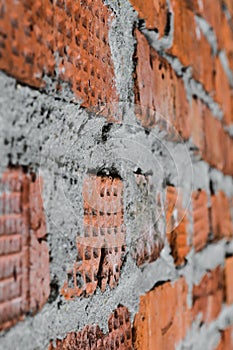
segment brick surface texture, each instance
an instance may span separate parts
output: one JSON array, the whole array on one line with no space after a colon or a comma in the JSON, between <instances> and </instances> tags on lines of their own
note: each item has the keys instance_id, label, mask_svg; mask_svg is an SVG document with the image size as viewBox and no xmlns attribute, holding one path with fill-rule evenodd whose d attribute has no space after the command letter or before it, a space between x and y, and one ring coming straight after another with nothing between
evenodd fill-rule
<instances>
[{"instance_id":1,"label":"brick surface texture","mask_svg":"<svg viewBox=\"0 0 233 350\"><path fill-rule=\"evenodd\" d=\"M44 240L46 235L46 228L40 189L40 178L34 178L34 175L27 175L20 169L9 169L2 175L1 182L1 193L0 202L1 206L0 227L0 308L0 328L5 329L12 325L26 313L30 311L34 313L43 306L49 296L50 288L49 284L50 280L49 275L49 257L47 244Z\"/></svg>"},{"instance_id":2,"label":"brick surface texture","mask_svg":"<svg viewBox=\"0 0 233 350\"><path fill-rule=\"evenodd\" d=\"M116 99L116 92L114 86L114 76L113 67L108 40L109 25L112 17L111 11L99 0L94 2L89 0L75 2L62 0L56 1L7 1L3 0L0 5L0 68L13 75L22 82L35 87L45 87L46 75L56 82L55 88L60 91L62 82L68 83L76 95L82 102L84 106L95 106L99 103L109 102Z\"/></svg>"},{"instance_id":3,"label":"brick surface texture","mask_svg":"<svg viewBox=\"0 0 233 350\"><path fill-rule=\"evenodd\" d=\"M188 286L183 277L174 283L166 282L156 287L145 295L140 297L140 302L139 311L136 315L134 322L133 339L135 349L174 349L184 337L189 329L193 320L195 320L201 314L201 322L209 323L218 317L220 312L224 298L224 280L223 271L219 266L216 269L207 273L202 279L199 284L193 286L192 293L192 308L187 305Z\"/></svg>"},{"instance_id":4,"label":"brick surface texture","mask_svg":"<svg viewBox=\"0 0 233 350\"><path fill-rule=\"evenodd\" d=\"M118 282L125 249L125 229L123 217L123 182L118 178L114 178L103 176L90 175L85 178L83 186L84 214L84 237L77 237L77 261L67 275L67 279L62 290L62 294L67 298L83 295L90 295L94 293L97 287L100 287L103 292L106 288L107 284L112 288L116 286Z\"/></svg>"},{"instance_id":5,"label":"brick surface texture","mask_svg":"<svg viewBox=\"0 0 233 350\"><path fill-rule=\"evenodd\" d=\"M108 322L108 327L109 331L106 335L102 332L98 326L87 326L79 332L75 333L75 332L68 334L64 340L57 340L54 348L52 341L48 350L80 350L84 349L89 350L108 350L115 349L128 350L132 349L132 335L129 310L123 306L119 306L110 316Z\"/></svg>"},{"instance_id":6,"label":"brick surface texture","mask_svg":"<svg viewBox=\"0 0 233 350\"><path fill-rule=\"evenodd\" d=\"M233 350L233 0L0 0L0 226L0 318L1 348L23 350L116 350L182 350L186 349Z\"/></svg>"}]
</instances>

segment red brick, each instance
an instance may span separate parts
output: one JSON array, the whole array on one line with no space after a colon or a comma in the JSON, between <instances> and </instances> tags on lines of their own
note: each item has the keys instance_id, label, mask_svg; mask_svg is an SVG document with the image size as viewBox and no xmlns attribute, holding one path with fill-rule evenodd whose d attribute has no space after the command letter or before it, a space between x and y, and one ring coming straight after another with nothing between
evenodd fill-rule
<instances>
[{"instance_id":1,"label":"red brick","mask_svg":"<svg viewBox=\"0 0 233 350\"><path fill-rule=\"evenodd\" d=\"M226 330L221 331L221 339L218 345L215 349L216 350L233 350L233 326L231 326L225 329Z\"/></svg>"},{"instance_id":2,"label":"red brick","mask_svg":"<svg viewBox=\"0 0 233 350\"><path fill-rule=\"evenodd\" d=\"M198 251L204 248L208 241L208 236L210 232L209 220L208 203L208 198L206 192L203 190L199 190L201 191L197 191L193 192L192 197L193 222L193 241L192 243L196 251Z\"/></svg>"},{"instance_id":3,"label":"red brick","mask_svg":"<svg viewBox=\"0 0 233 350\"><path fill-rule=\"evenodd\" d=\"M193 142L198 148L201 154L203 154L205 147L205 142L204 123L204 115L203 117L204 110L204 106L202 102L198 99L194 99L193 97L190 110L191 130L191 135Z\"/></svg>"},{"instance_id":4,"label":"red brick","mask_svg":"<svg viewBox=\"0 0 233 350\"><path fill-rule=\"evenodd\" d=\"M188 234L187 227L188 223L185 211L182 207L182 200L175 187L169 186L167 187L166 206L165 208L166 212L167 238L171 248L172 255L176 264L179 265L185 262L185 258L189 251L188 238Z\"/></svg>"},{"instance_id":5,"label":"red brick","mask_svg":"<svg viewBox=\"0 0 233 350\"><path fill-rule=\"evenodd\" d=\"M166 120L171 123L182 136L184 138L188 138L190 134L190 121L188 115L189 106L186 97L184 84L182 79L178 77L170 65L152 48L149 45L143 34L142 34L136 29L135 34L137 41L137 46L135 54L135 62L136 66L135 77L135 102L139 107L140 113L138 113L138 117L144 127L153 127L156 123L156 113L163 116L162 117Z\"/></svg>"},{"instance_id":6,"label":"red brick","mask_svg":"<svg viewBox=\"0 0 233 350\"><path fill-rule=\"evenodd\" d=\"M198 49L197 44L197 40L195 28L196 27L195 23L194 14L187 6L187 2L184 0L172 0L171 5L174 16L174 34L173 43L171 49L169 49L169 53L179 58L183 65L188 66L190 65L190 60L191 59L193 52L195 56L195 50Z\"/></svg>"},{"instance_id":7,"label":"red brick","mask_svg":"<svg viewBox=\"0 0 233 350\"><path fill-rule=\"evenodd\" d=\"M149 29L155 29L159 32L160 36L164 36L167 23L168 11L166 0L162 0L156 1L150 0L146 1L140 0L130 0L131 3L137 12L138 12L139 18L144 19L146 23L146 27Z\"/></svg>"},{"instance_id":8,"label":"red brick","mask_svg":"<svg viewBox=\"0 0 233 350\"><path fill-rule=\"evenodd\" d=\"M0 329L4 329L8 328L23 317L29 311L33 313L43 306L47 299L50 291L49 284L49 254L46 242L44 241L39 242L38 238L44 240L46 232L45 220L41 196L38 185L39 178L34 179L34 175L29 175L25 173L19 168L10 168L2 176L0 185L2 190L1 203L2 207L0 219L0 316ZM37 216L36 225L34 225L35 220L34 209ZM40 210L37 210L40 202ZM36 234L40 231L40 235Z\"/></svg>"},{"instance_id":9,"label":"red brick","mask_svg":"<svg viewBox=\"0 0 233 350\"><path fill-rule=\"evenodd\" d=\"M33 3L29 0L19 2L3 0L0 6L1 17L0 22L0 68L20 81L35 87L45 87L45 75L49 76L57 83L56 90L61 90L60 81L67 82L78 98L82 100L84 106L95 106L99 103L110 102L117 99L116 91L114 83L114 72L108 38L109 23L112 17L111 11L99 0L94 3L90 0L75 3L69 0L61 1L38 0Z\"/></svg>"},{"instance_id":10,"label":"red brick","mask_svg":"<svg viewBox=\"0 0 233 350\"><path fill-rule=\"evenodd\" d=\"M224 278L223 271L219 266L214 270L206 273L199 284L193 287L193 307L192 309L193 317L196 317L200 312L202 315L202 322L208 323L214 320L218 315L221 309L224 298Z\"/></svg>"},{"instance_id":11,"label":"red brick","mask_svg":"<svg viewBox=\"0 0 233 350\"><path fill-rule=\"evenodd\" d=\"M225 282L226 296L226 300L227 304L233 304L233 267L233 257L230 257L226 259L225 264Z\"/></svg>"},{"instance_id":12,"label":"red brick","mask_svg":"<svg viewBox=\"0 0 233 350\"><path fill-rule=\"evenodd\" d=\"M224 114L223 119L225 124L228 125L232 124L233 120L233 111L232 94L232 90L229 85L229 82L221 63L219 57L216 60L216 67L215 84L216 90L215 97L215 101L220 104Z\"/></svg>"},{"instance_id":13,"label":"red brick","mask_svg":"<svg viewBox=\"0 0 233 350\"><path fill-rule=\"evenodd\" d=\"M228 0L224 1L214 0L212 1L206 0L202 1L203 7L197 6L196 5L195 12L204 18L210 25L213 29L217 39L218 48L225 51L230 63L231 69L233 69L233 50L232 46L233 36L232 25L230 21L228 21L226 16L224 12L221 7L222 4L225 3L232 15L232 2Z\"/></svg>"},{"instance_id":14,"label":"red brick","mask_svg":"<svg viewBox=\"0 0 233 350\"><path fill-rule=\"evenodd\" d=\"M132 350L132 334L131 329L130 316L129 312L125 306L119 306L113 313L109 318L108 323L109 333L105 335L100 329L98 325L96 326L87 326L82 330L78 332L74 332L70 333L66 336L64 340L56 340L56 346L54 347L51 343L48 350L68 350L72 349L79 350L104 350L102 349L108 350L115 349L128 350Z\"/></svg>"},{"instance_id":15,"label":"red brick","mask_svg":"<svg viewBox=\"0 0 233 350\"><path fill-rule=\"evenodd\" d=\"M139 310L135 317L133 334L134 332L133 344L135 349L151 350L152 349L174 349L176 344L178 344L184 337L191 324L191 315L187 305L187 296L188 288L183 277L172 285L169 281L157 287L140 298Z\"/></svg>"},{"instance_id":16,"label":"red brick","mask_svg":"<svg viewBox=\"0 0 233 350\"><path fill-rule=\"evenodd\" d=\"M202 83L207 91L211 92L214 88L214 79L215 59L211 47L201 30L199 29L194 17L195 13L194 8L196 4L192 4L184 0L181 1L177 0L172 0L172 5L174 12L174 37L173 44L169 52L178 57L183 65L192 67L193 75L194 78Z\"/></svg>"},{"instance_id":17,"label":"red brick","mask_svg":"<svg viewBox=\"0 0 233 350\"><path fill-rule=\"evenodd\" d=\"M98 286L104 291L108 283L112 289L118 283L125 247L125 230L123 214L123 182L118 178L113 178L105 176L96 176L90 174L85 178L83 188L84 212L84 237L77 237L77 250L78 252L77 261L67 275L67 280L62 288L61 292L67 299L82 295L89 295L93 294Z\"/></svg>"},{"instance_id":18,"label":"red brick","mask_svg":"<svg viewBox=\"0 0 233 350\"><path fill-rule=\"evenodd\" d=\"M233 145L233 139L224 130L222 125L220 121L215 118L207 107L203 106L204 125L205 145L205 149L203 150L202 157L205 160L211 165L217 168L225 173L230 175L233 174L233 161L232 157Z\"/></svg>"},{"instance_id":19,"label":"red brick","mask_svg":"<svg viewBox=\"0 0 233 350\"><path fill-rule=\"evenodd\" d=\"M230 209L228 200L226 196L223 192L224 191L219 191L216 195L212 195L211 198L211 220L213 235L215 240L223 238L231 239L233 236L233 226L230 213Z\"/></svg>"}]
</instances>

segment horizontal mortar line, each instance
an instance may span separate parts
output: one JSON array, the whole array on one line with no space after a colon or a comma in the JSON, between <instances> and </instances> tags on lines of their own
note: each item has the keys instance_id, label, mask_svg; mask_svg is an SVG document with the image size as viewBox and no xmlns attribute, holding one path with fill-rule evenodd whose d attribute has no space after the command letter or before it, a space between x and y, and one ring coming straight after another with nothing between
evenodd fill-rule
<instances>
[{"instance_id":1,"label":"horizontal mortar line","mask_svg":"<svg viewBox=\"0 0 233 350\"><path fill-rule=\"evenodd\" d=\"M189 150L189 147L196 147L196 146L192 141L191 143L191 139L187 139L189 140L181 142L169 141L169 142L165 140L163 141L165 146L168 145L172 144L175 145L182 144L185 149L186 147L191 157L192 155L192 150ZM196 162L194 162L196 166L199 164L204 163L208 166L209 170L213 169L221 173L221 174L224 178L223 182L224 181L227 181L225 180L231 176L228 174L224 174L223 171L222 171L216 167L212 166L207 161L202 158L200 158L202 159ZM52 157L47 156L46 159L47 160L55 161L53 162L60 165L61 164L60 160L58 163L53 157ZM53 175L59 176L63 177L63 173L60 173L58 172ZM226 195L229 196L229 193L223 190ZM166 133L167 136L171 135L168 133ZM40 163L43 165L43 162ZM65 163L64 164L65 166Z\"/></svg>"},{"instance_id":2,"label":"horizontal mortar line","mask_svg":"<svg viewBox=\"0 0 233 350\"><path fill-rule=\"evenodd\" d=\"M214 53L214 56L220 58L221 65L224 71L229 83L232 88L233 86L233 73L231 69L229 67L229 62L228 57L224 55L226 60L227 65L224 65L221 58L221 54L225 51L224 49L218 46L217 36L215 31L213 27L210 24L204 17L199 15L195 15L195 17L197 24L199 28L202 32L209 44ZM207 32L206 33L201 24L201 20L202 21L206 24L208 28ZM215 45L212 45L211 40L211 35L214 36ZM212 34L208 34L209 31Z\"/></svg>"},{"instance_id":3,"label":"horizontal mortar line","mask_svg":"<svg viewBox=\"0 0 233 350\"><path fill-rule=\"evenodd\" d=\"M153 40L151 40L151 34L147 29L143 29L139 31L144 35L147 40L148 44L154 49L155 49L157 53L167 61L173 69L176 74L181 77L184 82L185 88L186 86L184 79L186 73L188 79L190 82L195 84L196 90L194 90L190 83L190 87L192 96L197 96L210 110L211 111L214 118L221 121L224 129L229 136L232 137L232 136L231 132L227 129L233 125L233 124L227 125L226 124L222 122L223 111L220 105L215 101L213 99L210 94L206 91L202 83L197 80L192 77L194 76L188 77L187 73L181 72L181 69L186 69L190 67L191 66L184 66L176 56L175 61L176 59L179 64L179 68L176 68L174 62L173 64L174 58L168 54L163 50L163 51L159 50ZM217 116L213 106L211 105L214 105L216 109L220 110L219 111ZM188 101L189 101L187 89L186 87L186 97ZM205 94L205 97L202 96L201 93ZM207 101L207 99L211 100L212 101ZM201 92L199 90L201 86Z\"/></svg>"},{"instance_id":4,"label":"horizontal mortar line","mask_svg":"<svg viewBox=\"0 0 233 350\"><path fill-rule=\"evenodd\" d=\"M200 337L204 340L206 340L209 334L209 333L216 332L216 329L220 334L221 330L227 329L228 327L233 325L233 306L232 304L230 305L225 305L224 309L221 309L220 313L216 319L215 319L211 322L207 324L205 329L201 328L197 328L199 329L192 333L192 337ZM190 344L190 332L193 328L191 326L187 331L185 337L179 344L177 348L178 349L186 349L186 343ZM224 327L222 327L223 322L224 323ZM181 346L184 345L184 348Z\"/></svg>"}]
</instances>

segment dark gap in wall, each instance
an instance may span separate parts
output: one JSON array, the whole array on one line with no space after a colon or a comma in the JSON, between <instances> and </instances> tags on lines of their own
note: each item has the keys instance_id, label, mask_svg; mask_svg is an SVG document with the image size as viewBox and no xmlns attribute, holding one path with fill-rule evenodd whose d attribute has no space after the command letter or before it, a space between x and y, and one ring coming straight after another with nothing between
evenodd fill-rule
<instances>
[{"instance_id":1,"label":"dark gap in wall","mask_svg":"<svg viewBox=\"0 0 233 350\"><path fill-rule=\"evenodd\" d=\"M113 125L113 123L109 123L105 124L102 128L102 132L101 139L104 144L108 139L109 137L109 135L108 135Z\"/></svg>"},{"instance_id":2,"label":"dark gap in wall","mask_svg":"<svg viewBox=\"0 0 233 350\"><path fill-rule=\"evenodd\" d=\"M97 169L90 169L89 168L88 173L91 174L102 177L110 177L114 179L115 178L122 180L122 178L119 173L117 169L113 166L109 167L104 167L104 166Z\"/></svg>"},{"instance_id":3,"label":"dark gap in wall","mask_svg":"<svg viewBox=\"0 0 233 350\"><path fill-rule=\"evenodd\" d=\"M50 294L48 299L48 303L50 303L50 304L54 302L57 298L59 294L59 285L57 276L55 275L51 281L50 284Z\"/></svg>"},{"instance_id":4,"label":"dark gap in wall","mask_svg":"<svg viewBox=\"0 0 233 350\"><path fill-rule=\"evenodd\" d=\"M171 28L171 12L168 11L167 14L167 20L166 25L164 30L164 34L165 36L169 36L169 35Z\"/></svg>"}]
</instances>

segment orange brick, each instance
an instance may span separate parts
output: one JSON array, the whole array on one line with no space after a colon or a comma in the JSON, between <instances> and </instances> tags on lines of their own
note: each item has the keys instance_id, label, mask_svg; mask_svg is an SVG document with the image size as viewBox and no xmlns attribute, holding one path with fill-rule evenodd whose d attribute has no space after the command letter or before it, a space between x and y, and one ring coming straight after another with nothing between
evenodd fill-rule
<instances>
[{"instance_id":1,"label":"orange brick","mask_svg":"<svg viewBox=\"0 0 233 350\"><path fill-rule=\"evenodd\" d=\"M190 60L194 52L195 56L195 50L198 49L197 45L197 41L195 28L195 24L194 13L186 6L187 2L184 0L172 0L171 5L174 15L174 35L173 44L171 48L169 49L169 53L179 58L183 65L188 66L190 65Z\"/></svg>"},{"instance_id":2,"label":"orange brick","mask_svg":"<svg viewBox=\"0 0 233 350\"><path fill-rule=\"evenodd\" d=\"M50 289L49 266L49 254L47 244L44 240L46 232L45 220L41 196L38 183L40 180L33 175L28 175L19 168L10 168L3 174L0 182L2 193L0 200L1 205L0 228L0 311L0 329L6 329L10 327L15 323L23 318L24 314L30 311L33 313L43 306L49 295ZM38 237L42 240L40 243Z\"/></svg>"},{"instance_id":3,"label":"orange brick","mask_svg":"<svg viewBox=\"0 0 233 350\"><path fill-rule=\"evenodd\" d=\"M233 174L233 161L232 157L233 145L233 140L228 133L224 131L222 123L213 116L210 111L207 107L203 106L204 124L205 150L203 150L202 157L205 160L211 165L219 169L225 174L229 174L229 175Z\"/></svg>"},{"instance_id":4,"label":"orange brick","mask_svg":"<svg viewBox=\"0 0 233 350\"><path fill-rule=\"evenodd\" d=\"M212 195L211 198L211 219L213 235L215 240L223 238L231 239L233 235L233 227L230 213L230 209L228 200L225 194L221 191L219 191L216 195Z\"/></svg>"},{"instance_id":5,"label":"orange brick","mask_svg":"<svg viewBox=\"0 0 233 350\"><path fill-rule=\"evenodd\" d=\"M214 89L214 80L215 58L212 53L211 47L202 32L198 27L195 21L195 10L194 12L195 4L182 0L172 0L172 6L174 13L174 38L172 47L169 49L169 53L177 56L184 66L192 66L193 77L204 85L206 90L210 92Z\"/></svg>"},{"instance_id":6,"label":"orange brick","mask_svg":"<svg viewBox=\"0 0 233 350\"><path fill-rule=\"evenodd\" d=\"M78 98L82 100L83 106L95 106L99 103L110 102L117 99L114 77L114 71L108 39L109 22L112 15L111 11L103 4L102 0L75 2L69 0L63 1L38 0L33 3L29 0L16 2L12 0L3 0L0 6L1 11L0 26L0 68L20 81L35 87L45 87L45 76L50 76L55 83L57 91L61 90L60 81L68 83Z\"/></svg>"},{"instance_id":7,"label":"orange brick","mask_svg":"<svg viewBox=\"0 0 233 350\"><path fill-rule=\"evenodd\" d=\"M233 350L233 326L231 326L225 329L226 330L221 331L221 339L218 345L215 350Z\"/></svg>"},{"instance_id":8,"label":"orange brick","mask_svg":"<svg viewBox=\"0 0 233 350\"><path fill-rule=\"evenodd\" d=\"M204 122L204 117L203 115L204 111L204 107L202 102L198 99L193 97L190 110L191 131L191 133L192 139L194 143L198 148L201 154L203 154L205 147L205 143Z\"/></svg>"},{"instance_id":9,"label":"orange brick","mask_svg":"<svg viewBox=\"0 0 233 350\"><path fill-rule=\"evenodd\" d=\"M193 245L196 251L198 251L204 248L208 241L208 237L210 230L209 223L208 202L208 198L206 192L203 190L199 190L201 191L197 191L193 192L192 197L193 220Z\"/></svg>"},{"instance_id":10,"label":"orange brick","mask_svg":"<svg viewBox=\"0 0 233 350\"><path fill-rule=\"evenodd\" d=\"M216 60L216 66L215 85L216 89L215 100L217 102L220 104L224 114L223 117L224 122L226 125L230 125L233 121L233 113L232 95L232 91L229 85L229 82L221 63L219 57Z\"/></svg>"},{"instance_id":11,"label":"orange brick","mask_svg":"<svg viewBox=\"0 0 233 350\"><path fill-rule=\"evenodd\" d=\"M93 294L98 286L104 291L108 283L112 289L118 282L125 249L125 229L123 217L123 182L118 178L113 178L105 176L98 176L90 174L85 178L83 188L84 212L84 237L77 237L77 250L78 252L77 261L67 275L67 280L62 288L61 292L67 299L82 295L89 295Z\"/></svg>"},{"instance_id":12,"label":"orange brick","mask_svg":"<svg viewBox=\"0 0 233 350\"><path fill-rule=\"evenodd\" d=\"M169 281L157 287L140 298L139 310L135 317L134 324L134 348L146 350L157 349L174 349L176 344L178 344L184 337L191 324L191 315L187 305L187 296L188 288L183 278L182 278L172 285Z\"/></svg>"},{"instance_id":13,"label":"orange brick","mask_svg":"<svg viewBox=\"0 0 233 350\"><path fill-rule=\"evenodd\" d=\"M218 315L221 309L224 298L224 277L222 269L218 266L215 270L208 272L204 276L199 284L193 287L193 307L192 309L193 317L195 317L200 313L202 313L202 321L208 323L214 320Z\"/></svg>"},{"instance_id":14,"label":"orange brick","mask_svg":"<svg viewBox=\"0 0 233 350\"><path fill-rule=\"evenodd\" d=\"M184 210L182 207L181 199L178 195L177 189L171 186L167 186L166 210L167 236L168 241L171 247L172 255L176 264L179 265L184 263L185 258L189 251L188 240L187 224L188 224L187 218Z\"/></svg>"},{"instance_id":15,"label":"orange brick","mask_svg":"<svg viewBox=\"0 0 233 350\"><path fill-rule=\"evenodd\" d=\"M87 326L82 330L78 332L69 333L64 340L56 340L56 346L54 347L51 343L48 350L70 350L68 349L84 350L82 349L88 350L115 349L128 350L132 349L132 336L129 311L123 306L119 306L110 316L108 322L109 333L105 335L100 329L98 325L96 326Z\"/></svg>"},{"instance_id":16,"label":"orange brick","mask_svg":"<svg viewBox=\"0 0 233 350\"><path fill-rule=\"evenodd\" d=\"M146 27L149 29L153 29L158 31L161 36L163 36L166 32L165 30L167 25L168 15L168 9L167 7L166 0L161 0L154 2L156 1L150 0L146 1L140 0L130 0L136 11L138 12L139 18L144 19L146 23Z\"/></svg>"},{"instance_id":17,"label":"orange brick","mask_svg":"<svg viewBox=\"0 0 233 350\"><path fill-rule=\"evenodd\" d=\"M155 111L173 125L183 138L188 138L190 134L190 121L188 117L189 106L187 100L183 80L178 77L170 65L152 48L149 45L143 34L142 34L136 29L135 34L137 41L137 48L135 54L136 71L135 72L135 102L139 109L138 117L144 127L152 127L156 124Z\"/></svg>"},{"instance_id":18,"label":"orange brick","mask_svg":"<svg viewBox=\"0 0 233 350\"><path fill-rule=\"evenodd\" d=\"M227 304L233 304L233 257L229 257L231 258L227 258L225 262L225 280L226 296L226 300Z\"/></svg>"}]
</instances>

